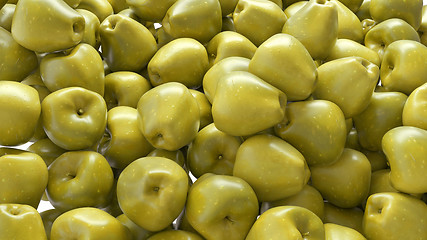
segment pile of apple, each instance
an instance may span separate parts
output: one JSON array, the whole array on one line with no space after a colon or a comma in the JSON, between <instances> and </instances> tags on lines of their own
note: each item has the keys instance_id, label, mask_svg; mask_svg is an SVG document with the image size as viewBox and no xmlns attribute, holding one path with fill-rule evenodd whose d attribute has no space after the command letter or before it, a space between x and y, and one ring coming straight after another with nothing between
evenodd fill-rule
<instances>
[{"instance_id":1,"label":"pile of apple","mask_svg":"<svg viewBox=\"0 0 427 240\"><path fill-rule=\"evenodd\" d=\"M97 240L167 239L178 240L271 240L275 239L380 240L427 240L427 16L422 0L95 0L0 0L0 146L0 228L0 240L86 239ZM48 200L55 209L40 213L36 211L41 199ZM19 150L16 146L31 142L27 150Z\"/></svg>"}]
</instances>

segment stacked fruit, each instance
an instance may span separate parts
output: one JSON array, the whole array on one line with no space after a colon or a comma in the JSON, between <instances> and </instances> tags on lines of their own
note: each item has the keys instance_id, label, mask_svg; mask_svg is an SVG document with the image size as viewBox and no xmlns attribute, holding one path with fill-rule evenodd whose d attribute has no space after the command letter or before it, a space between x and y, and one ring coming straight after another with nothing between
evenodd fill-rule
<instances>
[{"instance_id":1,"label":"stacked fruit","mask_svg":"<svg viewBox=\"0 0 427 240\"><path fill-rule=\"evenodd\" d=\"M0 240L19 239L115 239L257 240L268 239L390 239L427 240L427 48L427 9L420 0L127 0L0 0L0 145L0 235ZM36 210L41 200L48 200L55 208L39 214ZM30 146L23 151L16 147L23 144Z\"/></svg>"}]
</instances>

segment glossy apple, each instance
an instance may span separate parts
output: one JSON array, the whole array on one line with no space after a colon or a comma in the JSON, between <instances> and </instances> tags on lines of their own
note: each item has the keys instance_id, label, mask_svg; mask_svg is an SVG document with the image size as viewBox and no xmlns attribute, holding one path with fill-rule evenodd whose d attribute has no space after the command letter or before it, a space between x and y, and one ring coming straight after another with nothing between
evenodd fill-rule
<instances>
[{"instance_id":1,"label":"glossy apple","mask_svg":"<svg viewBox=\"0 0 427 240\"><path fill-rule=\"evenodd\" d=\"M56 159L49 167L49 179L47 189L47 195L49 200L54 207L59 209L66 210L81 207L103 207L108 203L110 194L113 186L113 173L106 159L99 153L88 151L71 151L63 154Z\"/></svg>"}]
</instances>

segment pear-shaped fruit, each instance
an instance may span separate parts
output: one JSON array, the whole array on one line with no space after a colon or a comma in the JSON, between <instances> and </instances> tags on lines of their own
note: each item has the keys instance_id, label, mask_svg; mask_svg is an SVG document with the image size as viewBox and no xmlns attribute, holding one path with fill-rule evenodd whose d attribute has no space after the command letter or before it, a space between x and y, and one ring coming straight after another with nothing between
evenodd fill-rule
<instances>
[{"instance_id":1,"label":"pear-shaped fruit","mask_svg":"<svg viewBox=\"0 0 427 240\"><path fill-rule=\"evenodd\" d=\"M313 101L305 101L289 103L286 107L286 117L284 122L279 124L275 128L276 134L299 150L304 156L309 165L327 165L338 160L344 148L347 132L344 116L340 108L335 104L329 101L323 100L315 100Z\"/></svg>"},{"instance_id":2,"label":"pear-shaped fruit","mask_svg":"<svg viewBox=\"0 0 427 240\"><path fill-rule=\"evenodd\" d=\"M285 117L285 108L287 100L286 95L281 91L251 73L240 71L236 71L224 75L218 82L215 95L212 106L212 114L215 125L220 130L228 134L235 136L241 136L250 135L271 127L280 122Z\"/></svg>"},{"instance_id":3,"label":"pear-shaped fruit","mask_svg":"<svg viewBox=\"0 0 427 240\"><path fill-rule=\"evenodd\" d=\"M326 58L337 40L338 32L338 11L336 5L330 1L320 0L311 0L306 4L297 12L288 19L285 24L282 31L284 33L290 34L296 38L306 47L312 58L322 60Z\"/></svg>"},{"instance_id":4,"label":"pear-shaped fruit","mask_svg":"<svg viewBox=\"0 0 427 240\"><path fill-rule=\"evenodd\" d=\"M349 57L345 58L334 60L321 65L317 70L318 74L318 81L313 96L316 99L322 99L331 101L338 105L343 111L345 118L350 118L359 114L367 107L378 81L379 73L379 67L363 58L357 57Z\"/></svg>"},{"instance_id":5,"label":"pear-shaped fruit","mask_svg":"<svg viewBox=\"0 0 427 240\"><path fill-rule=\"evenodd\" d=\"M253 73L265 81L276 87L285 93L290 101L294 101L303 100L309 97L314 90L317 76L316 67L308 51L300 41L291 35L285 34L276 34L263 43L257 50L250 63L249 68L249 72Z\"/></svg>"},{"instance_id":6,"label":"pear-shaped fruit","mask_svg":"<svg viewBox=\"0 0 427 240\"><path fill-rule=\"evenodd\" d=\"M85 26L85 21L82 15L73 9L62 0L24 0L18 2L14 15L12 23L12 33L13 37L19 44L28 49L38 52L51 52L66 49L77 45L83 38Z\"/></svg>"},{"instance_id":7,"label":"pear-shaped fruit","mask_svg":"<svg viewBox=\"0 0 427 240\"><path fill-rule=\"evenodd\" d=\"M427 167L427 162L426 158L427 154L427 150L424 146L427 144L427 131L419 128L408 126L403 126L401 127L397 127L387 132L382 139L382 146L391 168L390 179L393 187L402 192L409 193L423 193L427 192L427 176L424 171Z\"/></svg>"}]
</instances>

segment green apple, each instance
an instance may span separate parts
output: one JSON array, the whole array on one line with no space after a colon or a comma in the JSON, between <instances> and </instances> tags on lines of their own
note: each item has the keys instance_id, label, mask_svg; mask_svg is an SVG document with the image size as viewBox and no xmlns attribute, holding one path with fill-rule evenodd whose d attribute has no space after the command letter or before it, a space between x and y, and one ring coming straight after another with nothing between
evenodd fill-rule
<instances>
[{"instance_id":1,"label":"green apple","mask_svg":"<svg viewBox=\"0 0 427 240\"><path fill-rule=\"evenodd\" d=\"M202 5L199 0L178 0L167 10L166 14L161 23L166 33L174 38L192 38L202 43L206 43L214 36L221 31L222 21L222 17L220 1L216 0L205 0Z\"/></svg>"},{"instance_id":2,"label":"green apple","mask_svg":"<svg viewBox=\"0 0 427 240\"><path fill-rule=\"evenodd\" d=\"M325 63L318 67L317 71L318 75L316 88L313 94L314 99L322 99L332 101L340 107L344 114L345 118L351 118L361 113L368 105L378 81L379 73L379 67L365 59L360 57L346 57Z\"/></svg>"},{"instance_id":3,"label":"green apple","mask_svg":"<svg viewBox=\"0 0 427 240\"><path fill-rule=\"evenodd\" d=\"M80 207L100 207L104 206L108 203L110 194L113 186L113 173L106 159L99 153L88 151L71 151L63 154L56 159L49 167L49 179L46 191L49 200L54 207L63 210L67 210Z\"/></svg>"},{"instance_id":4,"label":"green apple","mask_svg":"<svg viewBox=\"0 0 427 240\"><path fill-rule=\"evenodd\" d=\"M390 193L378 193L370 196L366 204L366 208L363 219L363 234L369 239L381 240L384 239L390 240L405 239L427 239L427 207L425 203L420 200L408 195L401 193Z\"/></svg>"},{"instance_id":5,"label":"green apple","mask_svg":"<svg viewBox=\"0 0 427 240\"><path fill-rule=\"evenodd\" d=\"M324 223L325 233L325 240L366 240L366 239L362 234L355 230L351 228L331 223L326 223L325 225Z\"/></svg>"},{"instance_id":6,"label":"green apple","mask_svg":"<svg viewBox=\"0 0 427 240\"><path fill-rule=\"evenodd\" d=\"M308 51L313 59L322 60L326 58L337 40L339 24L338 19L338 11L336 5L330 1L320 0L311 0L287 20L283 27L282 32L292 35L302 43Z\"/></svg>"},{"instance_id":7,"label":"green apple","mask_svg":"<svg viewBox=\"0 0 427 240\"><path fill-rule=\"evenodd\" d=\"M331 0L330 2L336 6L338 16L338 20L337 39L349 39L353 40L357 42L363 42L364 34L363 35L362 25L360 21L354 12L345 5L342 0ZM361 4L361 0L356 0L359 1Z\"/></svg>"},{"instance_id":8,"label":"green apple","mask_svg":"<svg viewBox=\"0 0 427 240\"><path fill-rule=\"evenodd\" d=\"M145 138L139 130L137 117L138 111L134 108L126 106L118 106L107 112L107 126L106 133L98 146L98 150L108 161L112 167L119 169L123 169L133 161L139 158L146 156L153 148L149 142Z\"/></svg>"},{"instance_id":9,"label":"green apple","mask_svg":"<svg viewBox=\"0 0 427 240\"><path fill-rule=\"evenodd\" d=\"M197 90L191 89L189 89L192 95L197 101L199 107L200 117L200 124L199 129L201 129L205 127L213 122L212 111L211 112L212 107L211 104L206 96L203 92Z\"/></svg>"},{"instance_id":10,"label":"green apple","mask_svg":"<svg viewBox=\"0 0 427 240\"><path fill-rule=\"evenodd\" d=\"M212 38L209 42L206 47L208 54L209 60L209 64L211 67L223 59L234 56L246 58L251 59L253 56L257 48L250 40L241 34L237 32L231 31L224 31L219 33Z\"/></svg>"},{"instance_id":11,"label":"green apple","mask_svg":"<svg viewBox=\"0 0 427 240\"><path fill-rule=\"evenodd\" d=\"M183 209L187 198L188 182L188 176L181 166L169 159L161 157L144 157L134 161L123 170L119 177L117 185L117 196L120 207L125 215L137 225L149 231L158 231L162 230L171 224L176 219Z\"/></svg>"},{"instance_id":12,"label":"green apple","mask_svg":"<svg viewBox=\"0 0 427 240\"><path fill-rule=\"evenodd\" d=\"M34 153L38 155L43 159L47 166L51 166L50 165L55 159L61 155L66 152L66 150L62 148L61 148L55 144L48 138L44 138L37 141L30 145L27 149L27 151Z\"/></svg>"},{"instance_id":13,"label":"green apple","mask_svg":"<svg viewBox=\"0 0 427 240\"><path fill-rule=\"evenodd\" d=\"M280 239L296 239L325 240L325 230L321 219L312 212L303 207L293 206L280 206L268 210L259 217L252 227L246 239L247 240L257 240Z\"/></svg>"},{"instance_id":14,"label":"green apple","mask_svg":"<svg viewBox=\"0 0 427 240\"><path fill-rule=\"evenodd\" d=\"M150 81L153 86L157 86L169 82L179 82L190 88L196 88L202 85L202 80L205 73L208 69L209 63L207 51L203 45L194 39L188 38L179 38L168 43L158 50L150 60L147 67Z\"/></svg>"},{"instance_id":15,"label":"green apple","mask_svg":"<svg viewBox=\"0 0 427 240\"><path fill-rule=\"evenodd\" d=\"M282 9L272 1L254 0L239 0L233 14L233 20L236 31L250 40L255 46L259 46L273 35L280 33L287 19L287 18Z\"/></svg>"},{"instance_id":16,"label":"green apple","mask_svg":"<svg viewBox=\"0 0 427 240\"><path fill-rule=\"evenodd\" d=\"M282 121L285 115L285 110L287 99L285 94L280 90L251 73L242 71L234 71L223 76L218 82L212 106L212 114L215 125L219 130L234 136L241 136L250 135L266 129L272 127Z\"/></svg>"},{"instance_id":17,"label":"green apple","mask_svg":"<svg viewBox=\"0 0 427 240\"><path fill-rule=\"evenodd\" d=\"M345 120L343 112L337 105L332 102L324 100L307 101L293 102L286 106L286 115L285 120L275 126L275 132L280 137L291 144L303 154L305 159L310 166L319 165L327 165L337 161L343 150L345 145L347 132Z\"/></svg>"},{"instance_id":18,"label":"green apple","mask_svg":"<svg viewBox=\"0 0 427 240\"><path fill-rule=\"evenodd\" d=\"M237 151L242 141L239 137L232 136L221 131L216 128L215 124L212 123L199 131L195 138L189 146L187 153L187 164L189 169L196 178L200 177L205 173L210 173L226 175L233 175L233 169Z\"/></svg>"},{"instance_id":19,"label":"green apple","mask_svg":"<svg viewBox=\"0 0 427 240\"><path fill-rule=\"evenodd\" d=\"M137 106L138 114L137 120L140 131L152 146L171 151L175 151L188 144L194 139L198 131L200 123L200 111L197 101L185 85L177 82L170 82L158 86L145 93L140 99Z\"/></svg>"},{"instance_id":20,"label":"green apple","mask_svg":"<svg viewBox=\"0 0 427 240\"><path fill-rule=\"evenodd\" d=\"M3 7L2 8L2 3L0 3L0 27L2 27L8 31L10 32L11 30L12 21L16 6L17 5L13 4L6 3L8 1L6 0L5 0L0 1L5 3Z\"/></svg>"},{"instance_id":21,"label":"green apple","mask_svg":"<svg viewBox=\"0 0 427 240\"><path fill-rule=\"evenodd\" d=\"M339 207L346 208L351 208L360 205L368 196L371 178L371 169L370 162L363 153L352 149L345 148L342 154L336 162L326 166L311 166L310 169L312 174L311 178L312 184L322 195L329 202Z\"/></svg>"},{"instance_id":22,"label":"green apple","mask_svg":"<svg viewBox=\"0 0 427 240\"><path fill-rule=\"evenodd\" d=\"M73 48L70 52L56 53L49 54L42 59L40 65L40 74L46 87L52 92L69 87L81 87L95 92L103 96L104 94L104 81L105 83L103 65L101 57L95 48L88 44L82 43Z\"/></svg>"},{"instance_id":23,"label":"green apple","mask_svg":"<svg viewBox=\"0 0 427 240\"><path fill-rule=\"evenodd\" d=\"M316 66L309 53L302 43L296 38L287 34L276 34L264 42L258 48L250 62L249 67L249 72L253 73L265 81L276 87L285 93L289 101L294 101L303 100L309 97L314 90L317 76ZM323 42L327 40L322 40Z\"/></svg>"},{"instance_id":24,"label":"green apple","mask_svg":"<svg viewBox=\"0 0 427 240\"><path fill-rule=\"evenodd\" d=\"M203 78L203 82L202 82L204 93L210 103L213 103L213 99L216 93L218 82L223 76L231 72L236 71L248 71L250 59L245 58L241 57L228 57L213 65L205 74Z\"/></svg>"},{"instance_id":25,"label":"green apple","mask_svg":"<svg viewBox=\"0 0 427 240\"><path fill-rule=\"evenodd\" d=\"M167 158L177 163L182 167L185 169L186 169L185 165L186 161L186 158L181 150L171 151L166 150L162 149L154 149L154 150L150 152L147 156L152 157L162 157Z\"/></svg>"},{"instance_id":26,"label":"green apple","mask_svg":"<svg viewBox=\"0 0 427 240\"><path fill-rule=\"evenodd\" d=\"M10 239L24 239L43 240L47 240L47 238L41 217L35 208L27 205L15 204L0 204L0 238L5 240Z\"/></svg>"},{"instance_id":27,"label":"green apple","mask_svg":"<svg viewBox=\"0 0 427 240\"><path fill-rule=\"evenodd\" d=\"M364 213L362 209L358 208L341 208L334 205L328 202L325 202L324 207L324 216L323 223L332 223L343 226L351 228L359 232L359 233L363 233L362 226L363 217Z\"/></svg>"},{"instance_id":28,"label":"green apple","mask_svg":"<svg viewBox=\"0 0 427 240\"><path fill-rule=\"evenodd\" d=\"M51 231L51 230L53 223L53 222L64 212L57 209L51 209L41 212L40 213L40 217L42 218L43 224L47 237L47 239L50 239Z\"/></svg>"},{"instance_id":29,"label":"green apple","mask_svg":"<svg viewBox=\"0 0 427 240\"><path fill-rule=\"evenodd\" d=\"M326 59L326 61L329 61L342 58L355 56L357 57L361 57L376 65L380 68L381 61L378 53L371 49L359 43L352 40L346 39L338 39L332 49L331 49L330 53Z\"/></svg>"},{"instance_id":30,"label":"green apple","mask_svg":"<svg viewBox=\"0 0 427 240\"><path fill-rule=\"evenodd\" d=\"M310 171L302 154L290 144L279 138L271 135L261 134L249 138L242 143L237 151L236 158L233 171L233 175L241 178L250 184L257 196L258 200L262 202L267 201L274 201L289 197L301 191L310 178Z\"/></svg>"},{"instance_id":31,"label":"green apple","mask_svg":"<svg viewBox=\"0 0 427 240\"><path fill-rule=\"evenodd\" d=\"M424 147L427 142L427 131L419 128L408 126L400 126L392 129L385 134L382 140L383 151L387 157L391 169L390 176L390 180L393 187L402 192L409 193L423 193L427 192L427 176L424 171L427 167L426 153L427 149Z\"/></svg>"},{"instance_id":32,"label":"green apple","mask_svg":"<svg viewBox=\"0 0 427 240\"><path fill-rule=\"evenodd\" d=\"M404 39L409 40L420 41L417 31L409 24L403 20L398 18L392 18L379 23L374 26L366 33L364 42L366 47L378 53L380 59L382 59L386 48L390 44L395 41Z\"/></svg>"},{"instance_id":33,"label":"green apple","mask_svg":"<svg viewBox=\"0 0 427 240\"><path fill-rule=\"evenodd\" d=\"M388 91L398 91L408 95L418 87L427 82L427 68L425 68L427 61L427 46L424 45L416 41L410 40L398 40L388 45L383 57L380 73L380 76L382 84Z\"/></svg>"},{"instance_id":34,"label":"green apple","mask_svg":"<svg viewBox=\"0 0 427 240\"><path fill-rule=\"evenodd\" d=\"M120 71L139 71L145 67L157 50L157 46L156 41L150 31L145 26L129 17L119 14L109 15L101 24L100 29L102 55L110 68L113 72Z\"/></svg>"},{"instance_id":35,"label":"green apple","mask_svg":"<svg viewBox=\"0 0 427 240\"><path fill-rule=\"evenodd\" d=\"M101 41L99 33L100 21L97 16L93 13L87 10L83 9L76 9L77 12L81 14L84 18L85 22L85 26L83 36L81 43L86 43L90 45L96 49L99 49L99 47L101 43L100 41Z\"/></svg>"},{"instance_id":36,"label":"green apple","mask_svg":"<svg viewBox=\"0 0 427 240\"><path fill-rule=\"evenodd\" d=\"M0 50L2 53L0 56L0 80L18 81L22 80L34 70L36 69L38 64L37 57L35 53L23 47L15 41L10 32L4 28L0 27Z\"/></svg>"},{"instance_id":37,"label":"green apple","mask_svg":"<svg viewBox=\"0 0 427 240\"><path fill-rule=\"evenodd\" d=\"M378 151L382 150L381 141L385 133L392 128L402 125L402 113L407 97L405 94L398 92L375 92L372 96L370 103L364 111L358 115L353 117L353 121L358 134L359 142L362 147L371 151Z\"/></svg>"},{"instance_id":38,"label":"green apple","mask_svg":"<svg viewBox=\"0 0 427 240\"><path fill-rule=\"evenodd\" d=\"M122 214L119 216L115 218L120 221L122 224L128 228L132 236L132 239L141 240L145 240L155 233L142 228L130 220L125 214Z\"/></svg>"},{"instance_id":39,"label":"green apple","mask_svg":"<svg viewBox=\"0 0 427 240\"><path fill-rule=\"evenodd\" d=\"M78 44L83 38L85 26L85 21L83 16L73 9L62 0L24 0L17 3L13 18L11 31L14 39L22 46L30 50L37 52L52 52L70 48Z\"/></svg>"},{"instance_id":40,"label":"green apple","mask_svg":"<svg viewBox=\"0 0 427 240\"><path fill-rule=\"evenodd\" d=\"M425 116L426 115L425 108L427 103L425 98L427 89L427 84L423 84L412 92L407 99L404 106L402 114L402 121L403 125L417 127L422 129L427 130L427 120Z\"/></svg>"},{"instance_id":41,"label":"green apple","mask_svg":"<svg viewBox=\"0 0 427 240\"><path fill-rule=\"evenodd\" d=\"M203 238L198 235L194 233L184 231L180 230L167 230L155 234L149 237L147 240L167 240L171 239L178 240L203 240Z\"/></svg>"},{"instance_id":42,"label":"green apple","mask_svg":"<svg viewBox=\"0 0 427 240\"><path fill-rule=\"evenodd\" d=\"M59 216L53 223L51 231L51 240L92 239L115 240L131 240L132 237L129 231L121 222L102 210L89 207L84 207L71 210Z\"/></svg>"},{"instance_id":43,"label":"green apple","mask_svg":"<svg viewBox=\"0 0 427 240\"><path fill-rule=\"evenodd\" d=\"M33 88L21 83L10 81L0 81L0 144L7 146L11 146L23 144L29 141L34 134L40 117L41 107L38 92Z\"/></svg>"},{"instance_id":44,"label":"green apple","mask_svg":"<svg viewBox=\"0 0 427 240\"><path fill-rule=\"evenodd\" d=\"M104 19L113 14L113 9L111 5L108 0L78 0L78 5L73 7L75 8L84 9L89 11L96 15L100 22L104 21Z\"/></svg>"},{"instance_id":45,"label":"green apple","mask_svg":"<svg viewBox=\"0 0 427 240\"><path fill-rule=\"evenodd\" d=\"M33 153L27 153L13 153L0 156L0 203L11 203L32 205L32 207L37 208L48 182L48 172L46 164L41 157Z\"/></svg>"},{"instance_id":46,"label":"green apple","mask_svg":"<svg viewBox=\"0 0 427 240\"><path fill-rule=\"evenodd\" d=\"M377 22L381 22L387 19L394 18L400 18L404 20L414 27L417 31L421 23L422 13L423 0L408 0L404 1L398 0L371 0L370 7L369 5L370 14L373 20Z\"/></svg>"},{"instance_id":47,"label":"green apple","mask_svg":"<svg viewBox=\"0 0 427 240\"><path fill-rule=\"evenodd\" d=\"M261 213L262 213L271 208L282 206L296 206L303 207L309 210L317 215L322 220L324 216L324 201L322 195L315 188L310 185L306 184L300 192L287 198L282 199L275 201L267 202L263 202L261 208Z\"/></svg>"},{"instance_id":48,"label":"green apple","mask_svg":"<svg viewBox=\"0 0 427 240\"><path fill-rule=\"evenodd\" d=\"M164 17L165 16L167 11L177 0L165 0L161 1L151 0L142 1L136 0L126 0L124 5L128 5L131 10L135 12L135 14L143 20L148 21L156 22L160 22Z\"/></svg>"},{"instance_id":49,"label":"green apple","mask_svg":"<svg viewBox=\"0 0 427 240\"><path fill-rule=\"evenodd\" d=\"M107 120L107 109L106 104L102 96L95 92L79 87L71 87L61 89L50 94L42 101L42 113L41 115L45 131L49 138L54 143L60 147L69 150L79 150L88 148L96 144L103 136Z\"/></svg>"},{"instance_id":50,"label":"green apple","mask_svg":"<svg viewBox=\"0 0 427 240\"><path fill-rule=\"evenodd\" d=\"M120 71L118 72L111 73L105 76L105 91L104 98L106 102L108 110L109 110L117 106L127 106L131 107L136 108L139 100L144 93L151 89L151 85L149 81L145 78L139 74L133 72L125 71Z\"/></svg>"},{"instance_id":51,"label":"green apple","mask_svg":"<svg viewBox=\"0 0 427 240\"><path fill-rule=\"evenodd\" d=\"M252 225L255 221L259 211L258 201L254 191L248 183L240 178L232 176L218 175L207 173L198 179L189 190L188 199L186 205L186 214L189 222L205 239L227 239L231 240L244 239Z\"/></svg>"}]
</instances>

